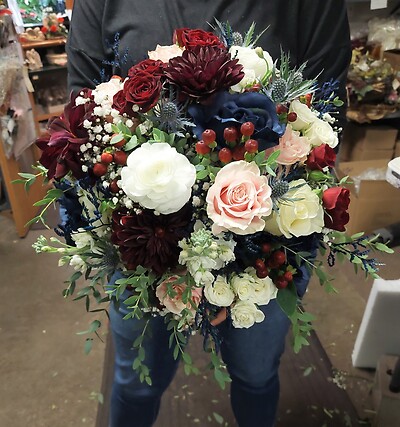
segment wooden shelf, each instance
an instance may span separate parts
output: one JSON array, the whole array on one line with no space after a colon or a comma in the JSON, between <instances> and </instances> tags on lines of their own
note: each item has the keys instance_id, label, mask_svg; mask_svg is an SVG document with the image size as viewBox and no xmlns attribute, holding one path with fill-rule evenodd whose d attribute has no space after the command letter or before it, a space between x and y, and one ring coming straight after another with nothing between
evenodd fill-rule
<instances>
[{"instance_id":1,"label":"wooden shelf","mask_svg":"<svg viewBox=\"0 0 400 427\"><path fill-rule=\"evenodd\" d=\"M53 71L64 70L68 69L66 65L62 66L58 65L46 65L41 68L36 70L29 70L29 75L32 75L38 73L52 72Z\"/></svg>"},{"instance_id":2,"label":"wooden shelf","mask_svg":"<svg viewBox=\"0 0 400 427\"><path fill-rule=\"evenodd\" d=\"M51 118L52 117L56 116L60 116L63 112L63 110L62 110L51 113L47 113L39 114L35 116L36 121L41 122L41 121L45 121Z\"/></svg>"},{"instance_id":3,"label":"wooden shelf","mask_svg":"<svg viewBox=\"0 0 400 427\"><path fill-rule=\"evenodd\" d=\"M42 48L46 48L58 46L62 46L66 44L66 38L62 37L63 38L58 38L39 41L21 42L21 45L24 50Z\"/></svg>"}]
</instances>

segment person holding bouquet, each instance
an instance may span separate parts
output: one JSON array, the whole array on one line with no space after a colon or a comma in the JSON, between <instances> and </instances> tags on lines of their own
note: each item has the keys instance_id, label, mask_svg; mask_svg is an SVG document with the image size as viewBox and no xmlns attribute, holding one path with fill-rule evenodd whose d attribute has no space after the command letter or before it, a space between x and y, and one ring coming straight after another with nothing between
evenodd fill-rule
<instances>
[{"instance_id":1,"label":"person holding bouquet","mask_svg":"<svg viewBox=\"0 0 400 427\"><path fill-rule=\"evenodd\" d=\"M228 22L233 31L245 34L255 20L259 29L267 29L256 42L261 49L259 57L272 69L273 62L281 57L281 50L290 55L290 66L299 68L305 63L302 73L304 78L317 78L320 83L338 81L338 96L345 100L345 82L351 51L345 0L278 0L274 1L222 0L189 1L183 0L149 0L145 2L134 0L75 0L67 46L70 89L78 94L85 88L92 88L115 75L125 78L133 66L148 58L149 52L154 52L157 45L173 47L171 36L176 29L199 29L210 31L209 23L216 27L215 19L223 23ZM221 340L221 353L231 378L231 400L233 412L240 427L270 427L274 425L279 395L278 367L290 321L272 297L268 304L259 306L257 314L260 319L251 327L232 327L232 317L224 318L215 321ZM110 427L151 427L156 420L162 395L172 380L178 364L169 345L169 332L162 316L154 317L150 320L151 336L143 344L146 350L146 361L151 373L152 385L140 381L138 373L131 368L138 351L131 348L141 334L144 327L142 320L122 318L129 313L123 304L112 304L110 308L111 327L115 346L115 372L112 395ZM305 293L310 273L304 268L298 268L294 280L299 298ZM305 250L315 252L315 240L311 238L300 240ZM185 37L188 32L175 33L178 44L180 36ZM111 286L121 275L117 272L110 281ZM215 298L218 303L227 296L219 294ZM161 50L158 57L163 62ZM172 70L166 73L170 76L174 74ZM286 256L283 252L275 258ZM241 58L239 49L235 54ZM194 42L188 38L185 43Z\"/></svg>"}]
</instances>

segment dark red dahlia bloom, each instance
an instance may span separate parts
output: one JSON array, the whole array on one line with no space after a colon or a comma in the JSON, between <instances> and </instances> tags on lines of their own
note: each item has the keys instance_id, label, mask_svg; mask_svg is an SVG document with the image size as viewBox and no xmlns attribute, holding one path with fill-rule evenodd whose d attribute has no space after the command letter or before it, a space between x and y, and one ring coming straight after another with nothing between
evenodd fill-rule
<instances>
[{"instance_id":1,"label":"dark red dahlia bloom","mask_svg":"<svg viewBox=\"0 0 400 427\"><path fill-rule=\"evenodd\" d=\"M155 76L161 77L163 74L163 70L165 65L162 61L158 60L146 59L133 66L129 69L128 74L129 77L133 77L138 71L146 71L151 74Z\"/></svg>"},{"instance_id":2,"label":"dark red dahlia bloom","mask_svg":"<svg viewBox=\"0 0 400 427\"><path fill-rule=\"evenodd\" d=\"M336 154L333 148L332 148L326 144L322 144L322 145L315 147L310 153L307 159L306 163L308 168L312 170L322 170L326 167L334 167L336 160Z\"/></svg>"},{"instance_id":3,"label":"dark red dahlia bloom","mask_svg":"<svg viewBox=\"0 0 400 427\"><path fill-rule=\"evenodd\" d=\"M186 49L190 49L196 46L216 46L226 50L226 46L224 44L215 34L199 29L182 28L174 30L173 41L174 43L178 43L179 47L185 47Z\"/></svg>"},{"instance_id":4,"label":"dark red dahlia bloom","mask_svg":"<svg viewBox=\"0 0 400 427\"><path fill-rule=\"evenodd\" d=\"M157 76L153 75L146 71L139 70L124 83L123 92L127 101L139 106L141 112L144 113L151 109L157 102L160 96L162 88L161 78Z\"/></svg>"},{"instance_id":5,"label":"dark red dahlia bloom","mask_svg":"<svg viewBox=\"0 0 400 427\"><path fill-rule=\"evenodd\" d=\"M153 211L145 210L138 214L134 213L129 213L125 210L120 210L114 211L112 221L112 235L111 239L112 243L118 246L122 260L128 269L134 270L140 265L153 271L158 275L162 275L169 268L174 268L177 264L180 250L177 243L183 238L187 236L192 214L190 204L188 204L179 211L175 213L167 215L154 215Z\"/></svg>"},{"instance_id":6,"label":"dark red dahlia bloom","mask_svg":"<svg viewBox=\"0 0 400 427\"><path fill-rule=\"evenodd\" d=\"M339 186L329 188L323 192L322 200L325 212L324 222L326 227L332 229L340 231L345 231L345 226L349 221L349 215L347 211L350 203L350 191L347 189Z\"/></svg>"},{"instance_id":7,"label":"dark red dahlia bloom","mask_svg":"<svg viewBox=\"0 0 400 427\"><path fill-rule=\"evenodd\" d=\"M84 120L92 118L94 103L92 102L80 105L75 105L76 96L73 96L70 101L66 106L63 113L60 117L54 117L50 119L47 128L47 133L43 136L37 139L35 143L42 152L40 163L48 169L48 178L59 180L71 171L74 177L79 178L83 177L80 146L88 142L88 133L83 124ZM90 91L86 93L90 96Z\"/></svg>"},{"instance_id":8,"label":"dark red dahlia bloom","mask_svg":"<svg viewBox=\"0 0 400 427\"><path fill-rule=\"evenodd\" d=\"M185 97L203 101L216 92L226 89L240 82L244 76L243 67L239 64L237 59L232 60L230 54L225 50L215 46L197 46L189 50L185 50L182 55L171 59L165 70L165 73L170 82L177 86L181 95Z\"/></svg>"}]
</instances>

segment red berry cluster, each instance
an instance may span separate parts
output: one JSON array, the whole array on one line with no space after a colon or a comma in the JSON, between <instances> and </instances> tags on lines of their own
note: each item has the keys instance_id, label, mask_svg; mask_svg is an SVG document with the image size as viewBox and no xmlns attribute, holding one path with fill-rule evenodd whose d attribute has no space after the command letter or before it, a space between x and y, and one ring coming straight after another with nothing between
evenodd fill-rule
<instances>
[{"instance_id":1,"label":"red berry cluster","mask_svg":"<svg viewBox=\"0 0 400 427\"><path fill-rule=\"evenodd\" d=\"M223 137L226 143L227 147L221 148L218 153L218 159L225 164L230 162L233 160L244 160L246 152L253 154L258 152L258 141L251 138L255 130L253 122L245 122L238 128L233 126L229 126L224 129ZM207 129L202 134L202 140L198 141L195 147L197 153L204 156L210 153L212 149L217 147L215 130Z\"/></svg>"},{"instance_id":2,"label":"red berry cluster","mask_svg":"<svg viewBox=\"0 0 400 427\"><path fill-rule=\"evenodd\" d=\"M98 177L103 176L107 174L109 165L113 163L117 165L122 166L126 165L128 154L124 151L118 149L121 148L126 144L126 140L124 138L115 144L113 144L111 149L107 149L101 154L101 158L100 162L94 164L93 169L93 174ZM119 189L115 181L110 183L110 188L112 192L117 193Z\"/></svg>"},{"instance_id":3,"label":"red berry cluster","mask_svg":"<svg viewBox=\"0 0 400 427\"><path fill-rule=\"evenodd\" d=\"M262 279L269 276L277 288L280 289L286 288L293 279L293 268L287 264L287 261L285 252L279 249L273 250L272 245L268 243L264 243L260 246L265 257L256 259L254 266L256 270L257 277Z\"/></svg>"},{"instance_id":4,"label":"red berry cluster","mask_svg":"<svg viewBox=\"0 0 400 427\"><path fill-rule=\"evenodd\" d=\"M283 104L277 104L276 108L276 112L282 121L291 122L293 122L297 120L297 114L294 112L289 112L289 110L287 106Z\"/></svg>"}]
</instances>

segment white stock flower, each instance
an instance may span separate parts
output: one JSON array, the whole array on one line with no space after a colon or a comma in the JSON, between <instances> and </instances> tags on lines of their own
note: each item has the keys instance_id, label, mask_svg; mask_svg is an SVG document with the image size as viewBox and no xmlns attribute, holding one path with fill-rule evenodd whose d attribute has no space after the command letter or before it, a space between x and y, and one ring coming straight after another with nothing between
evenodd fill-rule
<instances>
[{"instance_id":1,"label":"white stock flower","mask_svg":"<svg viewBox=\"0 0 400 427\"><path fill-rule=\"evenodd\" d=\"M333 148L337 147L338 141L338 137L337 132L334 131L331 125L327 122L323 120L317 118L311 125L304 133L307 138L312 146L319 146L325 144Z\"/></svg>"},{"instance_id":2,"label":"white stock flower","mask_svg":"<svg viewBox=\"0 0 400 427\"><path fill-rule=\"evenodd\" d=\"M204 287L204 294L208 301L212 304L222 307L227 307L231 305L235 297L234 293L224 277L218 275L213 284L209 284Z\"/></svg>"},{"instance_id":3,"label":"white stock flower","mask_svg":"<svg viewBox=\"0 0 400 427\"><path fill-rule=\"evenodd\" d=\"M237 85L230 87L235 92L242 92L245 88L253 85L261 81L268 71L273 68L273 61L269 53L259 48L254 49L250 47L237 46L233 46L228 50L233 59L238 59L239 64L243 65L244 78Z\"/></svg>"},{"instance_id":4,"label":"white stock flower","mask_svg":"<svg viewBox=\"0 0 400 427\"><path fill-rule=\"evenodd\" d=\"M162 214L168 214L179 211L189 200L191 196L191 190L196 178L196 169L184 155L178 153L175 148L171 147L168 143L145 143L129 155L127 161L127 166L123 167L121 171L121 185L122 189L129 198L138 203L143 207L155 210Z\"/></svg>"},{"instance_id":5,"label":"white stock flower","mask_svg":"<svg viewBox=\"0 0 400 427\"><path fill-rule=\"evenodd\" d=\"M298 118L293 122L290 123L293 130L299 131L303 131L307 129L312 123L318 119L317 117L307 105L303 103L298 100L293 100L290 105L289 112L295 112Z\"/></svg>"},{"instance_id":6,"label":"white stock flower","mask_svg":"<svg viewBox=\"0 0 400 427\"><path fill-rule=\"evenodd\" d=\"M309 235L315 232L321 232L324 225L324 211L320 199L304 179L289 182L290 189L284 198L289 199L279 205L279 212L272 215L266 222L265 230L277 235L275 226L277 225L281 233L287 238L304 236ZM275 219L276 224L273 224Z\"/></svg>"},{"instance_id":7,"label":"white stock flower","mask_svg":"<svg viewBox=\"0 0 400 427\"><path fill-rule=\"evenodd\" d=\"M82 228L78 228L77 232L72 233L71 237L72 239L75 243L76 247L80 249L86 247L88 247L93 248L94 244L94 240L90 232L87 231Z\"/></svg>"},{"instance_id":8,"label":"white stock flower","mask_svg":"<svg viewBox=\"0 0 400 427\"><path fill-rule=\"evenodd\" d=\"M83 272L86 270L86 264L84 260L78 255L73 255L71 258L69 263L75 270Z\"/></svg>"},{"instance_id":9,"label":"white stock flower","mask_svg":"<svg viewBox=\"0 0 400 427\"><path fill-rule=\"evenodd\" d=\"M264 313L260 310L257 307L254 303L247 301L238 301L231 309L231 313L232 323L235 328L249 328L255 324L264 321L265 317Z\"/></svg>"}]
</instances>

